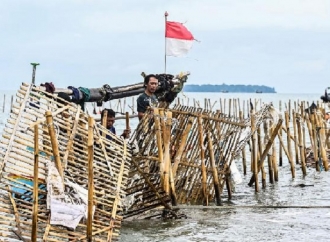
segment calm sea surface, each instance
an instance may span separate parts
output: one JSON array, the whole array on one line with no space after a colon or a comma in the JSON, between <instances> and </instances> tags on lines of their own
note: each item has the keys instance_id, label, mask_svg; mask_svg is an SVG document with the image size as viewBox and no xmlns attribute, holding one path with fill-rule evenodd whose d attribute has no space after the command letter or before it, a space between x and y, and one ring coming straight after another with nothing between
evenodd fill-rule
<instances>
[{"instance_id":1,"label":"calm sea surface","mask_svg":"<svg viewBox=\"0 0 330 242\"><path fill-rule=\"evenodd\" d=\"M330 241L330 210L321 206L330 206L330 172L317 172L313 169L308 169L308 175L303 177L300 167L296 165L296 178L292 179L288 161L284 159L283 166L279 168L279 181L273 185L267 181L267 187L258 193L254 193L254 188L246 186L251 176L250 170L243 179L243 183L236 185L232 200L228 201L226 192L223 194L224 208L189 208L181 210L188 216L187 219L166 221L156 220L124 221L121 233L121 242L146 241L320 241ZM280 99L284 110L284 103L298 101L320 101L321 91L317 94L271 94L213 93L185 93L179 96L193 106L193 97L203 108L204 98L209 98L215 109L219 109L220 97L222 100L233 98L239 98L242 104L245 99L245 106L247 100L251 99L253 103L256 99L266 103L272 102L275 107L279 108ZM0 134L5 124L9 110L11 92L0 91ZM124 120L117 120L116 126L119 133L124 128ZM267 206L279 206L284 207L296 206L296 208L264 208ZM2 112L4 94L6 94L6 102L5 113ZM137 119L133 119L130 124L132 129L137 125ZM237 161L238 168L241 172L241 160ZM118 101L112 101L113 108ZM312 185L302 187L298 184ZM251 206L263 206L262 208Z\"/></svg>"}]
</instances>

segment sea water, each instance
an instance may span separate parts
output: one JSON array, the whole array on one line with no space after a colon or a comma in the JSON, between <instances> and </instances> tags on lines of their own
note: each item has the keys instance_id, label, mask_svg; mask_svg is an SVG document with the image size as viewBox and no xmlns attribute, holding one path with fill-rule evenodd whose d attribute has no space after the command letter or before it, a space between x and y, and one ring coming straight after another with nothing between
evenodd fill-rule
<instances>
[{"instance_id":1,"label":"sea water","mask_svg":"<svg viewBox=\"0 0 330 242\"><path fill-rule=\"evenodd\" d=\"M279 168L279 181L274 184L270 184L267 179L267 187L256 193L253 188L247 185L252 174L248 168L247 175L242 177L243 182L235 187L232 199L229 201L226 193L222 193L222 199L225 206L216 208L194 207L180 210L187 215L187 219L171 220L153 220L123 221L120 241L124 242L145 241L277 241L330 241L330 209L326 208L330 203L330 172L318 172L311 168L307 168L307 176L303 178L300 166L296 166L296 178L292 179L288 160L284 157L283 166ZM291 105L294 105L294 101L306 101L310 103L320 101L321 94L282 94L230 93L185 93L178 96L187 103L189 98L189 105L193 105L193 98L203 107L204 98L209 98L215 109L220 109L220 99L228 105L228 99L239 98L241 102L251 100L254 106L256 102L271 103L279 109L280 100L282 103L282 112L285 108L284 104L291 100ZM5 125L10 107L10 95L16 92L0 91L0 134ZM125 127L125 120L117 120L115 124L119 134ZM130 125L133 132L138 122L137 118L130 120ZM6 94L6 102L5 113L2 112L4 94ZM237 161L238 170L242 172L241 161ZM312 185L303 187L299 184ZM92 105L88 107L90 113ZM116 99L111 102L116 103Z\"/></svg>"}]
</instances>

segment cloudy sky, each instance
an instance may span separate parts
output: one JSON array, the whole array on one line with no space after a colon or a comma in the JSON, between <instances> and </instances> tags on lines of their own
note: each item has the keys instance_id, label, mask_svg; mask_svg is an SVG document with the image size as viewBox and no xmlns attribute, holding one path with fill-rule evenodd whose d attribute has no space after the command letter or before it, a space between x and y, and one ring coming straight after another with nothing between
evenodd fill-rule
<instances>
[{"instance_id":1,"label":"cloudy sky","mask_svg":"<svg viewBox=\"0 0 330 242\"><path fill-rule=\"evenodd\" d=\"M182 71L190 71L189 84L244 84L263 85L274 87L278 93L323 93L325 88L330 86L330 0L166 0L58 0L54 1L36 0L0 0L0 73L1 89L17 89L21 82L30 82L32 70L30 62L39 62L36 78L37 84L51 81L58 87L76 86L99 87L106 83L114 87L143 81L140 72L153 73L162 73L164 69L164 11L170 12L167 20L183 22L200 43L196 42L187 56L182 58L168 57L168 72L176 74Z\"/></svg>"}]
</instances>

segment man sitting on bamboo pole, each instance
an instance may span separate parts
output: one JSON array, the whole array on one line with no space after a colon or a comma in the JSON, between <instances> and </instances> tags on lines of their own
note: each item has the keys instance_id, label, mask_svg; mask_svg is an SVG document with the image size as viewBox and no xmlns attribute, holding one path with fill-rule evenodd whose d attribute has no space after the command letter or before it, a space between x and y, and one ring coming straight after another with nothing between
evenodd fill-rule
<instances>
[{"instance_id":1,"label":"man sitting on bamboo pole","mask_svg":"<svg viewBox=\"0 0 330 242\"><path fill-rule=\"evenodd\" d=\"M148 107L154 108L153 107L157 106L158 100L157 102L157 98L155 95L155 91L157 90L158 84L158 80L156 76L156 75L151 74L144 77L144 86L145 90L144 93L140 94L140 95L137 100L137 106L138 116L139 120L141 120Z\"/></svg>"}]
</instances>

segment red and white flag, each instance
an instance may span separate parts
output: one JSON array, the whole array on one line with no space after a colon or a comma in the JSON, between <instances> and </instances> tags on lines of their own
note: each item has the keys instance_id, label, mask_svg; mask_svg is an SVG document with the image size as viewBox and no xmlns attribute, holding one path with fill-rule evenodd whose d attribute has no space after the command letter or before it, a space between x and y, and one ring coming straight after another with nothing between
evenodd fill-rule
<instances>
[{"instance_id":1,"label":"red and white flag","mask_svg":"<svg viewBox=\"0 0 330 242\"><path fill-rule=\"evenodd\" d=\"M191 32L182 24L183 23L166 21L166 29L165 33L166 43L166 55L169 56L173 56L177 57L181 56L186 55L191 48L192 48L193 42L195 40Z\"/></svg>"}]
</instances>

